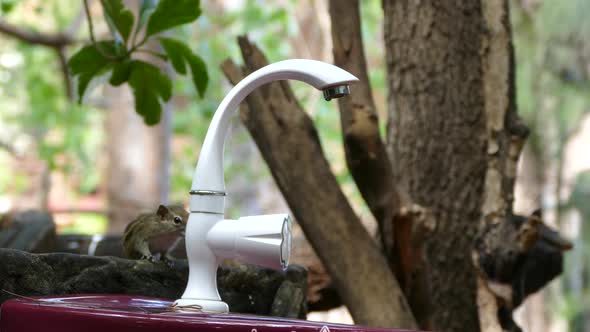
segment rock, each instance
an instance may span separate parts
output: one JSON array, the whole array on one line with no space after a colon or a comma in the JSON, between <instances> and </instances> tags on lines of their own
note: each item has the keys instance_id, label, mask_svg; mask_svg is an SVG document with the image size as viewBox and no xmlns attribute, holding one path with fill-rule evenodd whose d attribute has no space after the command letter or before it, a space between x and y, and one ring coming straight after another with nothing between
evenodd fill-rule
<instances>
[{"instance_id":1,"label":"rock","mask_svg":"<svg viewBox=\"0 0 590 332\"><path fill-rule=\"evenodd\" d=\"M12 249L0 249L0 303L17 296L35 296L91 293L98 294L130 294L172 299L180 298L185 288L188 275L188 265L186 260L178 260L171 269L163 263L153 263L145 261L131 260L114 257L101 257L61 253L34 254ZM271 313L288 317L300 317L305 314L306 302L305 294L306 270L298 265L290 266L286 273L245 265L233 267L223 267L218 270L218 283L222 299L228 304L233 312L267 315ZM287 301L291 310L283 309Z\"/></svg>"},{"instance_id":2,"label":"rock","mask_svg":"<svg viewBox=\"0 0 590 332\"><path fill-rule=\"evenodd\" d=\"M65 252L77 254L85 254L95 256L106 256L125 257L123 252L122 239L121 235L95 235L73 234L59 235L58 234L56 248L46 252ZM187 259L184 239L182 239L171 253L173 257L178 258ZM171 244L164 241L167 239L158 238L150 239L150 247L166 247Z\"/></svg>"},{"instance_id":3,"label":"rock","mask_svg":"<svg viewBox=\"0 0 590 332\"><path fill-rule=\"evenodd\" d=\"M301 317L301 313L303 310L303 302L301 301L304 297L304 290L294 283L289 281L284 281L278 289L272 305L270 315L275 316L295 318L302 318L306 316Z\"/></svg>"},{"instance_id":4,"label":"rock","mask_svg":"<svg viewBox=\"0 0 590 332\"><path fill-rule=\"evenodd\" d=\"M34 210L29 210L25 211L12 213L2 218L2 227L0 230L0 248L10 248L22 250L30 252L45 252L55 248L56 236L55 226L52 216L45 212Z\"/></svg>"},{"instance_id":5,"label":"rock","mask_svg":"<svg viewBox=\"0 0 590 332\"><path fill-rule=\"evenodd\" d=\"M286 280L282 282L275 294L273 303L271 309L270 315L274 316L296 318L305 318L307 313L307 302L306 298L307 288L307 271L302 266L292 265L287 271L286 276Z\"/></svg>"},{"instance_id":6,"label":"rock","mask_svg":"<svg viewBox=\"0 0 590 332\"><path fill-rule=\"evenodd\" d=\"M60 252L84 255L97 256L107 256L124 257L122 241L122 237L119 235L97 235L75 234L59 234L57 238L56 248L48 252Z\"/></svg>"}]
</instances>

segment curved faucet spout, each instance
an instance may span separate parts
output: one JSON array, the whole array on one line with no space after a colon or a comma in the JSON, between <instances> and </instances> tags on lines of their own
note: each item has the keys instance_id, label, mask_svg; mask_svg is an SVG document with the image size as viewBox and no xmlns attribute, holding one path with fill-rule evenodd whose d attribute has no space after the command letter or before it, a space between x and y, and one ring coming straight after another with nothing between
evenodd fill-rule
<instances>
[{"instance_id":1,"label":"curved faucet spout","mask_svg":"<svg viewBox=\"0 0 590 332\"><path fill-rule=\"evenodd\" d=\"M225 190L223 172L223 149L231 117L245 97L256 88L272 81L293 79L305 82L324 92L324 97L328 100L349 94L348 84L359 80L355 76L335 66L317 61L296 59L278 62L259 69L242 80L225 97L214 115L203 144L191 187L190 215L186 230L186 244L189 267L189 274L187 286L181 298L175 302L180 307L189 307L198 306L205 311L226 312L230 309L221 299L218 292L215 277L218 265L223 258L235 258L251 263L273 268L284 269L288 265L291 243L290 218L286 215L273 215L244 217L237 220L224 220Z\"/></svg>"},{"instance_id":2,"label":"curved faucet spout","mask_svg":"<svg viewBox=\"0 0 590 332\"><path fill-rule=\"evenodd\" d=\"M236 85L223 100L214 115L202 147L198 163L194 173L191 191L191 211L215 213L223 213L223 204L220 199L215 199L211 196L224 196L225 190L223 171L223 155L224 145L231 118L242 101L257 87L278 80L298 80L307 83L320 90L324 90L324 95L327 100L340 97L348 94L348 84L358 81L356 77L341 68L320 61L301 59L291 59L268 65L250 74Z\"/></svg>"}]
</instances>

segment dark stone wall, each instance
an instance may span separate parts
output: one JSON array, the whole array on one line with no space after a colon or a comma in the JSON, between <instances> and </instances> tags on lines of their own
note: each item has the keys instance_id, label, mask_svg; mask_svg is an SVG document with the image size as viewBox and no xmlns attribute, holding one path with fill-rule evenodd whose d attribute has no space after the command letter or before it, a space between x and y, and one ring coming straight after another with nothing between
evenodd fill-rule
<instances>
[{"instance_id":1,"label":"dark stone wall","mask_svg":"<svg viewBox=\"0 0 590 332\"><path fill-rule=\"evenodd\" d=\"M101 257L62 253L33 254L15 249L0 249L0 303L12 298L17 294L23 296L35 296L92 293L113 294L130 294L173 299L179 298L185 289L188 275L188 265L186 260L177 260L172 268L163 263L155 263L139 260L131 260L109 256ZM247 265L236 265L229 267L221 267L218 271L218 283L222 299L228 304L233 312L290 317L306 317L306 269L292 264L286 272L279 272Z\"/></svg>"}]
</instances>

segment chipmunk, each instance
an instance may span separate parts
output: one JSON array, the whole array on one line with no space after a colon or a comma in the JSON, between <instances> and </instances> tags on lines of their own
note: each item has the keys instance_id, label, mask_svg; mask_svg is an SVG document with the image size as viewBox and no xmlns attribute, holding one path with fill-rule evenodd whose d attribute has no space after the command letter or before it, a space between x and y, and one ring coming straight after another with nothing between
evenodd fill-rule
<instances>
[{"instance_id":1,"label":"chipmunk","mask_svg":"<svg viewBox=\"0 0 590 332\"><path fill-rule=\"evenodd\" d=\"M170 266L173 258L170 253L176 246L180 239L180 235L183 234L187 223L189 214L182 206L176 205L166 206L160 205L156 213L145 213L140 215L125 227L123 239L123 246L126 257L133 259L145 259L154 262L158 259L151 252L149 244L149 240L156 237L175 234L179 237L169 248L159 251L161 259Z\"/></svg>"}]
</instances>

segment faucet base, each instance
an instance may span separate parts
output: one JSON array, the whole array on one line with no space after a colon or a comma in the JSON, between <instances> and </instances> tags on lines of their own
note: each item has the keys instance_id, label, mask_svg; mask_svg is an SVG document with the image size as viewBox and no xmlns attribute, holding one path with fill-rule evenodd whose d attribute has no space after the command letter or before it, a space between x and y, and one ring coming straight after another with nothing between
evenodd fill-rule
<instances>
[{"instance_id":1,"label":"faucet base","mask_svg":"<svg viewBox=\"0 0 590 332\"><path fill-rule=\"evenodd\" d=\"M194 312L197 308L203 312L208 313L228 313L229 309L228 305L224 302L220 300L191 299L186 299L182 298L175 301L174 304L177 310L182 310L185 306L187 311Z\"/></svg>"}]
</instances>

